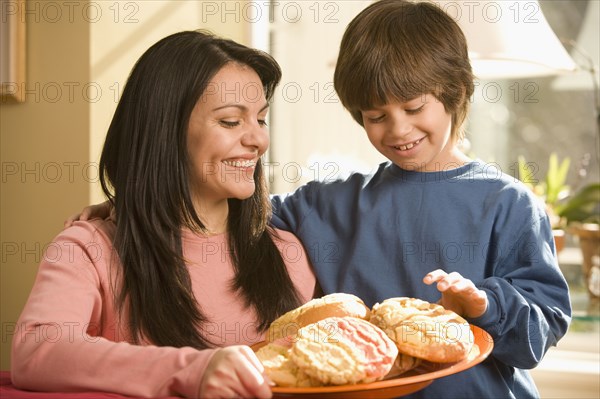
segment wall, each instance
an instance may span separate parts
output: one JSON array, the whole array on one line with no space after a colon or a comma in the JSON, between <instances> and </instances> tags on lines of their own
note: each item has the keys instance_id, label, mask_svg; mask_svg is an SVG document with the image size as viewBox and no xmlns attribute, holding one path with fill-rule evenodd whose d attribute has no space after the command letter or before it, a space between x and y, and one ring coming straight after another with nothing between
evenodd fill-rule
<instances>
[{"instance_id":1,"label":"wall","mask_svg":"<svg viewBox=\"0 0 600 399\"><path fill-rule=\"evenodd\" d=\"M88 201L88 185L82 175L83 167L88 161L90 105L82 96L82 82L90 82L88 61L90 46L90 26L82 20L55 19L55 14L44 15L40 3L28 2L26 34L26 102L17 104L2 102L0 106L0 148L2 171L0 210L1 214L0 231L1 252L0 283L1 369L8 369L10 345L17 318L30 290L44 248L61 228L64 219Z\"/></svg>"},{"instance_id":2,"label":"wall","mask_svg":"<svg viewBox=\"0 0 600 399\"><path fill-rule=\"evenodd\" d=\"M327 180L345 176L352 171L368 172L385 160L371 145L364 131L341 105L333 86L334 67L342 36L347 24L371 1L323 2L313 2L279 1L273 12L272 54L281 65L283 72L282 82L276 92L271 115L271 140L270 161L272 165L268 170L271 175L273 191L277 193L287 192L310 180Z\"/></svg>"},{"instance_id":3,"label":"wall","mask_svg":"<svg viewBox=\"0 0 600 399\"><path fill-rule=\"evenodd\" d=\"M26 20L27 48L27 94L25 103L16 104L3 101L0 105L0 149L2 172L0 199L0 242L1 246L0 287L0 369L5 370L10 367L10 345L13 335L18 332L16 322L29 293L44 249L61 229L64 220L87 204L102 201L97 182L97 164L105 132L116 105L116 101L134 62L146 48L163 36L182 30L204 28L246 44L249 40L249 27L244 15L245 2L226 5L222 2L196 1L55 1L49 2L28 0L26 7L20 11Z\"/></svg>"}]
</instances>

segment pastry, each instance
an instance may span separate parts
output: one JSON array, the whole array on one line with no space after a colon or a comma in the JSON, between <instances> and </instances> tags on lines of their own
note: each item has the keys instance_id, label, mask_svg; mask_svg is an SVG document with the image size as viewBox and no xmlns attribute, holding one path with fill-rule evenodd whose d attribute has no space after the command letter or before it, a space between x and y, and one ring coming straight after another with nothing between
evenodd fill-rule
<instances>
[{"instance_id":1,"label":"pastry","mask_svg":"<svg viewBox=\"0 0 600 399\"><path fill-rule=\"evenodd\" d=\"M375 304L371 313L370 321L381 328L396 344L400 352L412 356L434 362L457 362L467 357L474 343L474 338L467 321L456 313L448 310L437 304L430 303L419 299L403 297L387 299L380 303Z\"/></svg>"},{"instance_id":2,"label":"pastry","mask_svg":"<svg viewBox=\"0 0 600 399\"><path fill-rule=\"evenodd\" d=\"M351 317L331 317L309 325L300 329L290 352L290 358L299 368L303 372L325 385L331 384L336 385L371 382L382 379L390 370L396 358L398 352L394 343L382 330L365 320Z\"/></svg>"},{"instance_id":3,"label":"pastry","mask_svg":"<svg viewBox=\"0 0 600 399\"><path fill-rule=\"evenodd\" d=\"M366 320L352 317L330 317L301 328L293 339L281 339L268 344L257 351L257 356L264 366L266 374L279 386L315 386L366 383L383 379L390 371L397 357L398 351L394 342L380 329Z\"/></svg>"},{"instance_id":4,"label":"pastry","mask_svg":"<svg viewBox=\"0 0 600 399\"><path fill-rule=\"evenodd\" d=\"M267 340L271 342L284 337L295 336L299 329L303 327L329 317L354 317L368 320L370 315L370 310L361 299L352 294L338 293L334 293L312 300L301 306L293 310L286 313L274 321L270 326L267 336Z\"/></svg>"}]
</instances>

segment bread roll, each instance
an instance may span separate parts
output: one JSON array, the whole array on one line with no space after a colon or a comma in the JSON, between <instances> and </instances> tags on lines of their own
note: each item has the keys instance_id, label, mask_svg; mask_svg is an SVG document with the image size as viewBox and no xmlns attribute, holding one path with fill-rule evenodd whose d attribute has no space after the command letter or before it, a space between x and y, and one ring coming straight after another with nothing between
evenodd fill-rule
<instances>
[{"instance_id":1,"label":"bread roll","mask_svg":"<svg viewBox=\"0 0 600 399\"><path fill-rule=\"evenodd\" d=\"M375 304L371 313L370 321L381 328L396 344L400 352L434 362L457 362L467 357L473 345L474 339L467 321L455 313L446 309L439 305L413 298L400 297L387 299L380 303Z\"/></svg>"},{"instance_id":2,"label":"bread roll","mask_svg":"<svg viewBox=\"0 0 600 399\"><path fill-rule=\"evenodd\" d=\"M256 353L257 357L261 362L265 368L265 372L269 377L277 386L288 387L304 387L321 386L320 382L311 378L299 368L290 358L290 349L292 344L289 340L281 339L274 342L269 343L259 349Z\"/></svg>"},{"instance_id":3,"label":"bread roll","mask_svg":"<svg viewBox=\"0 0 600 399\"><path fill-rule=\"evenodd\" d=\"M310 301L300 307L286 313L274 321L270 327L267 336L267 340L272 342L278 339L290 336L294 337L300 328L330 317L353 317L368 320L370 315L370 310L361 299L354 295L343 293L334 293Z\"/></svg>"},{"instance_id":4,"label":"bread roll","mask_svg":"<svg viewBox=\"0 0 600 399\"><path fill-rule=\"evenodd\" d=\"M290 357L303 372L325 384L332 384L337 385L370 382L382 379L390 370L396 358L398 352L394 343L382 330L365 320L349 317L333 317L325 319L302 328L298 332L297 341L293 344Z\"/></svg>"},{"instance_id":5,"label":"bread roll","mask_svg":"<svg viewBox=\"0 0 600 399\"><path fill-rule=\"evenodd\" d=\"M396 377L401 375L421 365L422 359L403 353L399 352L397 357L391 369L385 378L387 379Z\"/></svg>"},{"instance_id":6,"label":"bread roll","mask_svg":"<svg viewBox=\"0 0 600 399\"><path fill-rule=\"evenodd\" d=\"M277 384L283 386L310 386L356 384L377 381L387 375L396 360L398 351L394 342L380 329L366 320L350 317L331 317L301 328L293 341L285 338L275 341L258 350L257 355L265 367L266 374Z\"/></svg>"}]
</instances>

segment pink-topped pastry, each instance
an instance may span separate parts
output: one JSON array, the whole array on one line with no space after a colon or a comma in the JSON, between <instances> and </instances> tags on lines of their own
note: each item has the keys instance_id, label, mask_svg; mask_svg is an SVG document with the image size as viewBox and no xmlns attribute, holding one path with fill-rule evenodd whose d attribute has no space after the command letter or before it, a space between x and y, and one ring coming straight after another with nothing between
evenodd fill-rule
<instances>
[{"instance_id":1,"label":"pink-topped pastry","mask_svg":"<svg viewBox=\"0 0 600 399\"><path fill-rule=\"evenodd\" d=\"M340 385L372 382L382 379L390 371L398 353L395 343L378 327L362 319L351 317L330 317L304 327L299 330L294 342L290 351L290 359L302 372L325 385L329 384Z\"/></svg>"},{"instance_id":2,"label":"pink-topped pastry","mask_svg":"<svg viewBox=\"0 0 600 399\"><path fill-rule=\"evenodd\" d=\"M255 353L265 368L265 372L276 385L284 387L309 387L321 385L319 381L313 379L301 370L290 358L290 350L292 346L292 340L281 338L262 347Z\"/></svg>"}]
</instances>

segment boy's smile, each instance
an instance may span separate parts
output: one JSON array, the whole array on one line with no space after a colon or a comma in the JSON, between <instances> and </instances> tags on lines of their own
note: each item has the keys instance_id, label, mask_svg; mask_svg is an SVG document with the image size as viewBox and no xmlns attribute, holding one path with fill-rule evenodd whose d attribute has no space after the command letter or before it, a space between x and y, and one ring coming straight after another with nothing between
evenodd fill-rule
<instances>
[{"instance_id":1,"label":"boy's smile","mask_svg":"<svg viewBox=\"0 0 600 399\"><path fill-rule=\"evenodd\" d=\"M396 149L402 151L406 151L411 149L416 146L420 143L422 139L419 139L412 142L402 145L398 145L393 147Z\"/></svg>"}]
</instances>

